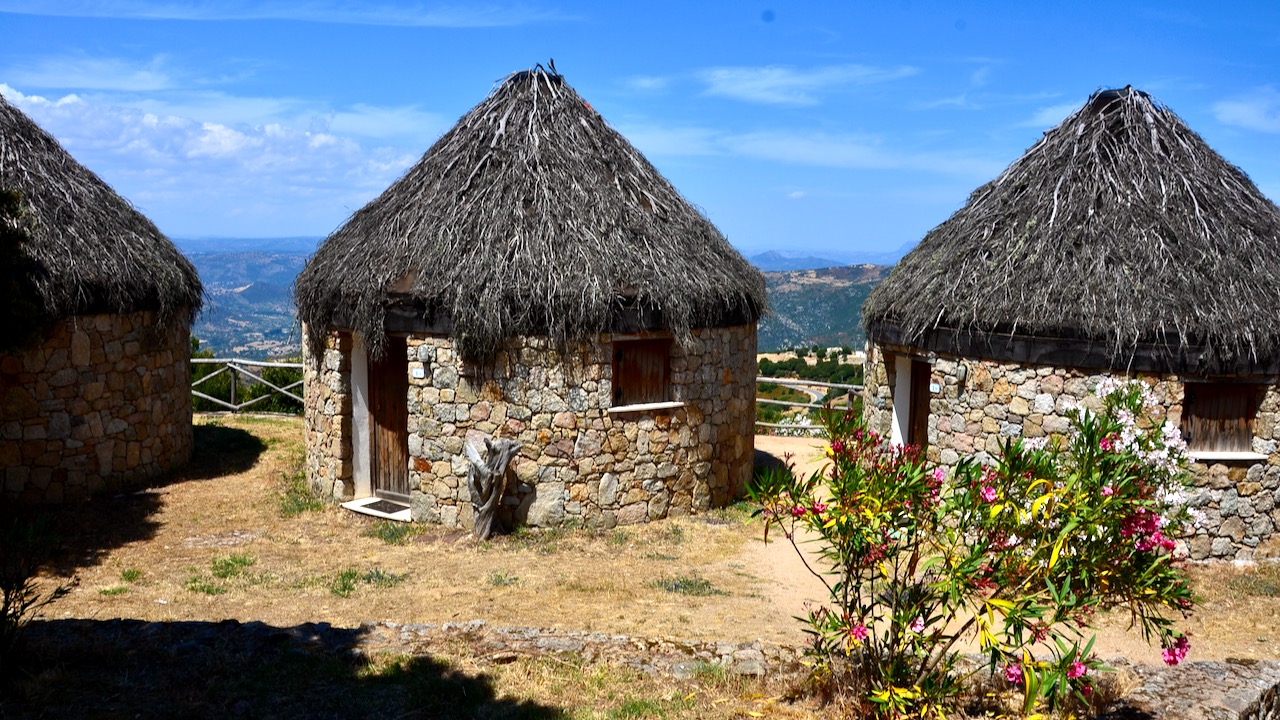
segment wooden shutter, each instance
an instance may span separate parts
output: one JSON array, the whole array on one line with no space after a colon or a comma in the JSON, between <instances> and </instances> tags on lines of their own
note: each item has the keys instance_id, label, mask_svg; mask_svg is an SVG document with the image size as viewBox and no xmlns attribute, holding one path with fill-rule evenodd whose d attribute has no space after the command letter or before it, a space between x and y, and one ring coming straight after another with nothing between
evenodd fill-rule
<instances>
[{"instance_id":1,"label":"wooden shutter","mask_svg":"<svg viewBox=\"0 0 1280 720\"><path fill-rule=\"evenodd\" d=\"M671 339L666 338L615 341L613 360L613 406L619 406L668 401L669 395Z\"/></svg>"},{"instance_id":2,"label":"wooden shutter","mask_svg":"<svg viewBox=\"0 0 1280 720\"><path fill-rule=\"evenodd\" d=\"M1259 386L1254 384L1186 383L1182 431L1190 450L1208 452L1246 452L1251 450L1258 402L1260 397Z\"/></svg>"}]
</instances>

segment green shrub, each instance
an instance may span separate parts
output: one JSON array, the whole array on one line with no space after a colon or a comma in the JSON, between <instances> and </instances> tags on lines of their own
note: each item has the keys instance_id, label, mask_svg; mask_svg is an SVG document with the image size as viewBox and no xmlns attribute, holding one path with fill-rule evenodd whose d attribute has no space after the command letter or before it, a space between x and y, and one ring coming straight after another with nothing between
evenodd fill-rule
<instances>
[{"instance_id":1,"label":"green shrub","mask_svg":"<svg viewBox=\"0 0 1280 720\"><path fill-rule=\"evenodd\" d=\"M1193 599L1172 542L1193 518L1187 504L1184 447L1174 426L1149 415L1148 388L1136 382L1100 384L1103 413L1076 412L1069 445L1008 440L990 467L963 460L948 479L943 469L928 470L920 448L891 446L865 427L859 414L830 412L824 420L830 438L828 466L801 480L778 468L760 475L751 491L769 530L780 530L809 566L809 545L800 553L798 538L815 536L821 562L809 568L828 585L829 599L803 617L816 679L836 683L862 699L866 713L880 717L944 715L959 691L956 644L966 637L977 642L992 671L1022 690L1024 716L1085 700L1102 665L1082 635L1098 609L1124 608L1147 638L1159 638L1166 663L1177 664L1189 650L1186 637L1174 629L1169 614L1189 612Z\"/></svg>"}]
</instances>

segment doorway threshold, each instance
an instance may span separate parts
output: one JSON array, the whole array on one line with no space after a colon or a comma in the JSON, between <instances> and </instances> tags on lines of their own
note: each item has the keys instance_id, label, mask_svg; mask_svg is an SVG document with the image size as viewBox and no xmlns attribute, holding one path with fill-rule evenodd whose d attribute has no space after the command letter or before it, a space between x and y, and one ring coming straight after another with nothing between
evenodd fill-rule
<instances>
[{"instance_id":1,"label":"doorway threshold","mask_svg":"<svg viewBox=\"0 0 1280 720\"><path fill-rule=\"evenodd\" d=\"M412 521L410 508L407 504L374 496L362 498L340 504L342 507L355 512L394 521L407 522Z\"/></svg>"}]
</instances>

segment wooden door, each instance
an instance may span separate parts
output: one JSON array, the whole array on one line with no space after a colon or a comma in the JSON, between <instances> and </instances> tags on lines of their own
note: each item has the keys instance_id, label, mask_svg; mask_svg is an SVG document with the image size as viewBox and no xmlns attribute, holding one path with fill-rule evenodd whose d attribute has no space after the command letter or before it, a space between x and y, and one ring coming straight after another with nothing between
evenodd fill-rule
<instances>
[{"instance_id":1,"label":"wooden door","mask_svg":"<svg viewBox=\"0 0 1280 720\"><path fill-rule=\"evenodd\" d=\"M409 496L408 480L407 417L408 373L405 338L388 336L383 356L379 359L369 359L369 392L371 443L371 486L375 496L408 502Z\"/></svg>"},{"instance_id":2,"label":"wooden door","mask_svg":"<svg viewBox=\"0 0 1280 720\"><path fill-rule=\"evenodd\" d=\"M923 449L928 445L928 437L927 433L931 394L930 386L931 380L931 366L928 362L916 359L911 360L911 380L908 436L906 440L908 444L917 446Z\"/></svg>"}]
</instances>

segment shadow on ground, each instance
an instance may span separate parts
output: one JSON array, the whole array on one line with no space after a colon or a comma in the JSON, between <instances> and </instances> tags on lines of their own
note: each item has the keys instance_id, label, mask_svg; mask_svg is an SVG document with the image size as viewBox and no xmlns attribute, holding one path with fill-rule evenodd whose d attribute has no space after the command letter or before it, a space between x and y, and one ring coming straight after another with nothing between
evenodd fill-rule
<instances>
[{"instance_id":1,"label":"shadow on ground","mask_svg":"<svg viewBox=\"0 0 1280 720\"><path fill-rule=\"evenodd\" d=\"M136 620L57 620L34 622L24 630L21 671L0 680L0 718L90 717L95 718L439 718L443 720L470 718L545 720L567 717L561 709L500 697L490 676L465 674L427 655L403 656L373 664L356 649L364 631L311 624L280 628L257 622L147 622Z\"/></svg>"},{"instance_id":2,"label":"shadow on ground","mask_svg":"<svg viewBox=\"0 0 1280 720\"><path fill-rule=\"evenodd\" d=\"M204 480L246 471L254 466L267 446L260 438L244 430L213 425L197 425L193 428L194 438L193 458L187 465L152 481L150 487L118 494L102 494L84 502L34 508L34 512L47 517L57 539L57 547L52 550L51 570L63 575L73 574L75 569L98 564L103 556L115 548L153 538L158 527L153 518L161 505L165 486L189 480Z\"/></svg>"}]
</instances>

